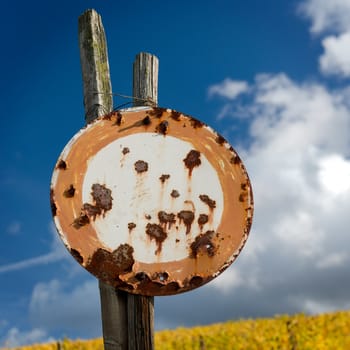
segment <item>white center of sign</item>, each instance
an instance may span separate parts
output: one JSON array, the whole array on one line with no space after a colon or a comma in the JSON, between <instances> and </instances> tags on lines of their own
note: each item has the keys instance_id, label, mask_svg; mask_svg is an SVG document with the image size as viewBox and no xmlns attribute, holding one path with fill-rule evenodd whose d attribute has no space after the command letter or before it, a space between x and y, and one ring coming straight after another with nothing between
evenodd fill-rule
<instances>
[{"instance_id":1,"label":"white center of sign","mask_svg":"<svg viewBox=\"0 0 350 350\"><path fill-rule=\"evenodd\" d=\"M216 171L203 154L199 154L200 166L195 165L191 171L184 162L191 152L197 153L192 144L177 138L153 133L139 133L120 138L109 144L102 149L89 160L82 188L83 203L93 203L92 186L98 183L111 191L112 208L91 221L101 242L108 248L113 250L126 243L133 247L135 259L143 263L165 262L184 259L188 257L191 244L199 234L211 230L216 231L220 223L223 210L223 192Z\"/></svg>"}]
</instances>

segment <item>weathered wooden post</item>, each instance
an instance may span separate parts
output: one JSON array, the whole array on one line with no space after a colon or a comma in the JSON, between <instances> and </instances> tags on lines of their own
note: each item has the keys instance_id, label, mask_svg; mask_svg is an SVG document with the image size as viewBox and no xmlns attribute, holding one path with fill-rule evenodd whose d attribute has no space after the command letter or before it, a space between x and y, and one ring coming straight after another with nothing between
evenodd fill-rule
<instances>
[{"instance_id":1,"label":"weathered wooden post","mask_svg":"<svg viewBox=\"0 0 350 350\"><path fill-rule=\"evenodd\" d=\"M107 45L105 33L100 15L95 10L88 10L79 17L78 25L79 29L79 37L80 55L82 72L84 95L85 118L87 124L99 116L109 113L113 108L113 100L108 58Z\"/></svg>"},{"instance_id":2,"label":"weathered wooden post","mask_svg":"<svg viewBox=\"0 0 350 350\"><path fill-rule=\"evenodd\" d=\"M104 345L106 350L119 349L142 349L149 350L153 349L153 303L153 297L134 295L119 290L99 280ZM88 10L79 17L79 36L81 63L84 89L84 102L86 123L88 123L100 116L110 112L113 108L113 99L110 76L106 38L101 18L95 10ZM157 104L158 59L154 56L147 53L140 53L136 58L134 65L133 93L135 106Z\"/></svg>"},{"instance_id":3,"label":"weathered wooden post","mask_svg":"<svg viewBox=\"0 0 350 350\"><path fill-rule=\"evenodd\" d=\"M80 58L81 62L84 96L85 119L87 124L99 116L111 112L113 108L113 99L108 58L107 43L105 33L100 15L95 10L88 10L80 16L78 21L79 33ZM125 326L127 324L126 293L122 291L117 291L111 286L99 280L102 321L103 334L105 349L118 349L122 350L127 349L127 330Z\"/></svg>"}]
</instances>

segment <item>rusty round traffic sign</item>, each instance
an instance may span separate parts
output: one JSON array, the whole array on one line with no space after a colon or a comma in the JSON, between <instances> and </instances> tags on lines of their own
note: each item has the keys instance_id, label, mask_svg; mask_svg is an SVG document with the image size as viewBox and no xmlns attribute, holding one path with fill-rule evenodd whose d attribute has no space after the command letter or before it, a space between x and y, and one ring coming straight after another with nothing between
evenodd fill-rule
<instances>
[{"instance_id":1,"label":"rusty round traffic sign","mask_svg":"<svg viewBox=\"0 0 350 350\"><path fill-rule=\"evenodd\" d=\"M60 236L73 257L85 268L98 278L118 288L135 294L152 295L166 295L179 293L199 287L216 277L234 261L246 242L252 221L253 209L252 188L245 168L237 154L224 138L199 120L170 109L143 107L117 111L100 118L77 133L65 147L57 162L52 178L51 191L51 207L55 223Z\"/></svg>"}]
</instances>

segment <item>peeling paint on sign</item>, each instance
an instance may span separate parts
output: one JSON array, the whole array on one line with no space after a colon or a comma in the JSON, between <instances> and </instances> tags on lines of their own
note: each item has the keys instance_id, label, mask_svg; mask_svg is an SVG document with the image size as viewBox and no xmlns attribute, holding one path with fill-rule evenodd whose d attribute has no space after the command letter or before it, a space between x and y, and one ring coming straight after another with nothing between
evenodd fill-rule
<instances>
[{"instance_id":1,"label":"peeling paint on sign","mask_svg":"<svg viewBox=\"0 0 350 350\"><path fill-rule=\"evenodd\" d=\"M53 172L50 195L51 210L58 232L71 255L85 268L98 278L116 287L135 294L154 295L176 294L199 287L216 277L234 261L246 242L252 222L253 200L250 182L244 166L237 154L224 138L200 121L176 111L162 108L139 107L114 112L93 122L76 134L67 145L60 156Z\"/></svg>"}]
</instances>

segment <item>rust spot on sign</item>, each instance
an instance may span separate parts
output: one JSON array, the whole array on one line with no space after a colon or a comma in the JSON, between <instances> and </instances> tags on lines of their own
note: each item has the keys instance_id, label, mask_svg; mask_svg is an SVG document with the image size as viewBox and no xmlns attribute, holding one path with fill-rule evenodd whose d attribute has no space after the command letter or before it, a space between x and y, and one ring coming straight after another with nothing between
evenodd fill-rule
<instances>
[{"instance_id":1,"label":"rust spot on sign","mask_svg":"<svg viewBox=\"0 0 350 350\"><path fill-rule=\"evenodd\" d=\"M51 211L54 218L57 214L57 209L54 199L54 193L53 189L50 189L50 203Z\"/></svg>"},{"instance_id":2,"label":"rust spot on sign","mask_svg":"<svg viewBox=\"0 0 350 350\"><path fill-rule=\"evenodd\" d=\"M57 166L58 169L65 170L67 169L67 165L65 161L61 159L58 163Z\"/></svg>"},{"instance_id":3,"label":"rust spot on sign","mask_svg":"<svg viewBox=\"0 0 350 350\"><path fill-rule=\"evenodd\" d=\"M185 159L183 159L184 162L186 167L189 169L189 174L191 177L194 166L195 167L197 167L201 164L200 153L200 152L196 150L191 150L187 155Z\"/></svg>"},{"instance_id":4,"label":"rust spot on sign","mask_svg":"<svg viewBox=\"0 0 350 350\"><path fill-rule=\"evenodd\" d=\"M170 192L171 197L176 198L178 198L180 195L178 191L174 189L175 190L172 190L171 194Z\"/></svg>"},{"instance_id":5,"label":"rust spot on sign","mask_svg":"<svg viewBox=\"0 0 350 350\"><path fill-rule=\"evenodd\" d=\"M102 212L103 213L111 209L112 207L112 201L113 199L111 195L111 190L106 187L106 186L98 184L93 184L92 186L92 190L91 194L96 204L96 206L100 208Z\"/></svg>"},{"instance_id":6,"label":"rust spot on sign","mask_svg":"<svg viewBox=\"0 0 350 350\"><path fill-rule=\"evenodd\" d=\"M198 224L200 228L200 230L202 230L204 225L209 221L209 218L207 214L200 214L197 223L198 221Z\"/></svg>"},{"instance_id":7,"label":"rust spot on sign","mask_svg":"<svg viewBox=\"0 0 350 350\"><path fill-rule=\"evenodd\" d=\"M171 229L172 224L176 223L175 214L171 213L167 213L164 211L160 211L158 214L158 219L164 230L166 230L168 225L168 229Z\"/></svg>"},{"instance_id":8,"label":"rust spot on sign","mask_svg":"<svg viewBox=\"0 0 350 350\"><path fill-rule=\"evenodd\" d=\"M79 229L84 226L90 223L90 221L89 217L85 214L81 214L80 216L73 221L72 225L75 229Z\"/></svg>"},{"instance_id":9,"label":"rust spot on sign","mask_svg":"<svg viewBox=\"0 0 350 350\"><path fill-rule=\"evenodd\" d=\"M222 136L218 134L216 140L216 141L219 145L223 145L226 141Z\"/></svg>"},{"instance_id":10,"label":"rust spot on sign","mask_svg":"<svg viewBox=\"0 0 350 350\"><path fill-rule=\"evenodd\" d=\"M176 111L172 110L170 115L170 119L171 118L176 121L179 121L180 119L181 113Z\"/></svg>"},{"instance_id":11,"label":"rust spot on sign","mask_svg":"<svg viewBox=\"0 0 350 350\"><path fill-rule=\"evenodd\" d=\"M73 185L71 184L69 188L65 190L63 194L66 198L70 198L74 197L75 191L75 189Z\"/></svg>"},{"instance_id":12,"label":"rust spot on sign","mask_svg":"<svg viewBox=\"0 0 350 350\"><path fill-rule=\"evenodd\" d=\"M180 286L178 282L174 281L167 284L163 287L161 287L161 290L165 293L169 294L173 294L177 292L180 288Z\"/></svg>"},{"instance_id":13,"label":"rust spot on sign","mask_svg":"<svg viewBox=\"0 0 350 350\"><path fill-rule=\"evenodd\" d=\"M85 216L89 219L91 216L95 220L97 216L102 215L100 214L106 215L104 214L112 208L112 201L113 199L111 195L111 190L106 187L106 186L98 184L92 184L92 190L91 194L95 203L94 205L88 203L84 203L82 209L83 215L79 218L74 221L74 227L78 228L82 226L81 224L79 227L79 220ZM89 223L84 218L83 223Z\"/></svg>"},{"instance_id":14,"label":"rust spot on sign","mask_svg":"<svg viewBox=\"0 0 350 350\"><path fill-rule=\"evenodd\" d=\"M241 193L239 196L239 200L240 202L244 202L245 198L245 193Z\"/></svg>"},{"instance_id":15,"label":"rust spot on sign","mask_svg":"<svg viewBox=\"0 0 350 350\"><path fill-rule=\"evenodd\" d=\"M86 269L102 280L114 280L118 279L119 275L127 273L132 271L132 267L134 263L133 255L134 251L133 247L127 244L121 244L117 249L112 252L102 248L97 249L89 260L87 264Z\"/></svg>"},{"instance_id":16,"label":"rust spot on sign","mask_svg":"<svg viewBox=\"0 0 350 350\"><path fill-rule=\"evenodd\" d=\"M168 174L164 174L160 176L159 179L162 183L163 183L170 178L170 175Z\"/></svg>"},{"instance_id":17,"label":"rust spot on sign","mask_svg":"<svg viewBox=\"0 0 350 350\"><path fill-rule=\"evenodd\" d=\"M126 291L131 292L136 288L133 285L126 282L120 279L118 275L117 277L113 279L113 284L116 288L125 290Z\"/></svg>"},{"instance_id":18,"label":"rust spot on sign","mask_svg":"<svg viewBox=\"0 0 350 350\"><path fill-rule=\"evenodd\" d=\"M200 200L202 201L209 206L210 209L212 209L216 208L216 201L211 199L208 195L202 194L203 195L199 195Z\"/></svg>"},{"instance_id":19,"label":"rust spot on sign","mask_svg":"<svg viewBox=\"0 0 350 350\"><path fill-rule=\"evenodd\" d=\"M134 263L133 255L134 249L130 245L126 244L121 244L116 250L112 252L111 257L113 261L118 268L121 272L119 273L123 273L130 272Z\"/></svg>"},{"instance_id":20,"label":"rust spot on sign","mask_svg":"<svg viewBox=\"0 0 350 350\"><path fill-rule=\"evenodd\" d=\"M166 282L168 280L169 276L169 274L168 273L164 271L165 272L159 272L155 273L152 277L153 280L157 280L161 282Z\"/></svg>"},{"instance_id":21,"label":"rust spot on sign","mask_svg":"<svg viewBox=\"0 0 350 350\"><path fill-rule=\"evenodd\" d=\"M137 286L137 290L146 291L151 295L160 291L165 295L168 294L173 294L180 289L178 282L169 282L167 281L169 277L167 272L163 272L152 274L152 280L146 272L140 272L135 275L135 279L139 282Z\"/></svg>"},{"instance_id":22,"label":"rust spot on sign","mask_svg":"<svg viewBox=\"0 0 350 350\"><path fill-rule=\"evenodd\" d=\"M161 134L166 135L168 132L168 128L169 124L168 121L162 121L162 122L158 124L156 128L156 132L160 133Z\"/></svg>"},{"instance_id":23,"label":"rust spot on sign","mask_svg":"<svg viewBox=\"0 0 350 350\"><path fill-rule=\"evenodd\" d=\"M163 241L167 238L167 234L160 225L148 223L146 226L146 233L150 238L155 240L158 246L157 253L160 253L162 246Z\"/></svg>"},{"instance_id":24,"label":"rust spot on sign","mask_svg":"<svg viewBox=\"0 0 350 350\"><path fill-rule=\"evenodd\" d=\"M136 224L132 222L130 223L128 223L128 228L130 233L135 227L136 229Z\"/></svg>"},{"instance_id":25,"label":"rust spot on sign","mask_svg":"<svg viewBox=\"0 0 350 350\"><path fill-rule=\"evenodd\" d=\"M123 117L121 113L119 112L117 112L117 115L115 124L118 126L119 126L121 125L123 121Z\"/></svg>"},{"instance_id":26,"label":"rust spot on sign","mask_svg":"<svg viewBox=\"0 0 350 350\"><path fill-rule=\"evenodd\" d=\"M113 112L111 112L107 114L102 117L103 120L109 120L109 122L112 118L112 116L116 113L112 111Z\"/></svg>"},{"instance_id":27,"label":"rust spot on sign","mask_svg":"<svg viewBox=\"0 0 350 350\"><path fill-rule=\"evenodd\" d=\"M123 155L125 155L130 152L130 149L128 147L124 147L122 151Z\"/></svg>"},{"instance_id":28,"label":"rust spot on sign","mask_svg":"<svg viewBox=\"0 0 350 350\"><path fill-rule=\"evenodd\" d=\"M238 155L234 155L230 160L231 163L237 165L235 164L239 164L241 161Z\"/></svg>"},{"instance_id":29,"label":"rust spot on sign","mask_svg":"<svg viewBox=\"0 0 350 350\"><path fill-rule=\"evenodd\" d=\"M206 233L198 235L195 240L191 245L190 247L191 251L190 256L192 258L196 258L200 254L205 254L209 256L209 257L213 257L215 253L215 245L213 244L212 239L214 235L214 231L207 231Z\"/></svg>"},{"instance_id":30,"label":"rust spot on sign","mask_svg":"<svg viewBox=\"0 0 350 350\"><path fill-rule=\"evenodd\" d=\"M205 124L197 119L193 118L191 118L190 122L192 127L194 128L194 129L203 127Z\"/></svg>"},{"instance_id":31,"label":"rust spot on sign","mask_svg":"<svg viewBox=\"0 0 350 350\"><path fill-rule=\"evenodd\" d=\"M149 276L144 272L139 272L135 274L135 279L141 282L141 281L150 280Z\"/></svg>"},{"instance_id":32,"label":"rust spot on sign","mask_svg":"<svg viewBox=\"0 0 350 350\"><path fill-rule=\"evenodd\" d=\"M203 284L203 278L200 276L193 276L190 281L190 283L189 281L190 286L195 288L198 287Z\"/></svg>"},{"instance_id":33,"label":"rust spot on sign","mask_svg":"<svg viewBox=\"0 0 350 350\"><path fill-rule=\"evenodd\" d=\"M184 211L180 211L177 215L180 220L180 222L183 221L183 222L186 227L186 234L189 234L191 230L191 226L194 220L195 215L194 214L192 211L186 210L182 210Z\"/></svg>"},{"instance_id":34,"label":"rust spot on sign","mask_svg":"<svg viewBox=\"0 0 350 350\"><path fill-rule=\"evenodd\" d=\"M137 173L142 173L148 171L148 163L142 160L139 160L135 162L134 167Z\"/></svg>"},{"instance_id":35,"label":"rust spot on sign","mask_svg":"<svg viewBox=\"0 0 350 350\"><path fill-rule=\"evenodd\" d=\"M164 112L166 112L166 109L164 108L158 107L154 107L149 113L150 115L155 117L157 118L161 118Z\"/></svg>"},{"instance_id":36,"label":"rust spot on sign","mask_svg":"<svg viewBox=\"0 0 350 350\"><path fill-rule=\"evenodd\" d=\"M70 251L71 254L74 258L79 264L82 264L84 260L82 256L81 255L78 250L71 248Z\"/></svg>"},{"instance_id":37,"label":"rust spot on sign","mask_svg":"<svg viewBox=\"0 0 350 350\"><path fill-rule=\"evenodd\" d=\"M252 222L252 218L247 218L246 223L246 231L248 234L251 228Z\"/></svg>"},{"instance_id":38,"label":"rust spot on sign","mask_svg":"<svg viewBox=\"0 0 350 350\"><path fill-rule=\"evenodd\" d=\"M92 217L94 221L95 220L97 216L101 214L101 208L97 207L99 206L92 205L88 203L84 203L82 209L82 210L89 218Z\"/></svg>"},{"instance_id":39,"label":"rust spot on sign","mask_svg":"<svg viewBox=\"0 0 350 350\"><path fill-rule=\"evenodd\" d=\"M151 120L149 116L147 116L142 119L142 124L146 126L150 125L151 124Z\"/></svg>"}]
</instances>

